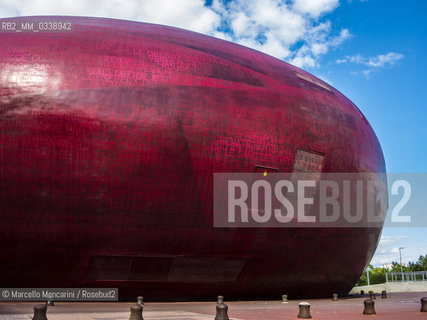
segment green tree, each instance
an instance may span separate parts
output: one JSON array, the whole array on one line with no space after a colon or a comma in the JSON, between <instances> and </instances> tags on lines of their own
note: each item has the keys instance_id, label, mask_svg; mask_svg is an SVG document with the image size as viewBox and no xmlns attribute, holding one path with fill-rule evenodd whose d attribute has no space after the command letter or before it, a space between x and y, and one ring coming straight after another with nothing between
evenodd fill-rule
<instances>
[{"instance_id":1,"label":"green tree","mask_svg":"<svg viewBox=\"0 0 427 320\"><path fill-rule=\"evenodd\" d=\"M402 269L401 266L401 264L397 262L393 261L392 264L391 268L391 272L401 272L403 269L403 272L408 272L410 271L409 266L402 265Z\"/></svg>"},{"instance_id":2,"label":"green tree","mask_svg":"<svg viewBox=\"0 0 427 320\"><path fill-rule=\"evenodd\" d=\"M409 262L408 266L402 265L402 268L400 263L393 261L390 269L385 268L383 267L375 268L371 265L368 265L369 272L370 284L375 284L384 283L386 280L386 272L393 272L400 273L402 269L405 272L427 271L427 254L419 257L418 261L414 262ZM356 284L356 286L360 286L367 285L367 279L366 270L365 270Z\"/></svg>"},{"instance_id":3,"label":"green tree","mask_svg":"<svg viewBox=\"0 0 427 320\"><path fill-rule=\"evenodd\" d=\"M384 283L386 278L385 274L389 271L385 268L375 268L371 265L368 265L367 269L369 270L369 276L370 284L375 284ZM365 271L361 276L359 280L356 285L359 286L367 285L368 284L366 270Z\"/></svg>"},{"instance_id":4,"label":"green tree","mask_svg":"<svg viewBox=\"0 0 427 320\"><path fill-rule=\"evenodd\" d=\"M409 262L409 267L410 271L427 271L427 255L424 256L422 255L421 254L417 262Z\"/></svg>"},{"instance_id":5,"label":"green tree","mask_svg":"<svg viewBox=\"0 0 427 320\"><path fill-rule=\"evenodd\" d=\"M356 286L363 286L367 285L367 280L366 271L364 272L363 273L360 278L356 284Z\"/></svg>"},{"instance_id":6,"label":"green tree","mask_svg":"<svg viewBox=\"0 0 427 320\"><path fill-rule=\"evenodd\" d=\"M388 269L384 268L373 268L371 273L370 274L370 283L372 284L376 284L385 283L386 281L386 272L388 272Z\"/></svg>"}]
</instances>

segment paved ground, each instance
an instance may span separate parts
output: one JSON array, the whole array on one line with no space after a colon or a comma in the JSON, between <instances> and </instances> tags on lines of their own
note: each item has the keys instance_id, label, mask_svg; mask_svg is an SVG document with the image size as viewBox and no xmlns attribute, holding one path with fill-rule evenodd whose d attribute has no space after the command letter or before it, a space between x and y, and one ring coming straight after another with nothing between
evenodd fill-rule
<instances>
[{"instance_id":1,"label":"paved ground","mask_svg":"<svg viewBox=\"0 0 427 320\"><path fill-rule=\"evenodd\" d=\"M311 314L313 319L326 320L338 319L342 320L363 319L389 319L393 320L422 319L427 319L427 313L420 312L420 297L427 296L427 292L422 293L396 293L388 294L388 299L382 299L378 295L375 301L377 316L362 316L364 297L347 297L335 302L328 299L304 300L311 304ZM57 302L54 306L48 308L47 316L49 320L125 320L129 319L131 303L63 303ZM297 319L299 300L290 300L288 304L283 304L278 301L225 302L229 305L229 315L231 319L252 320L266 319L271 320L293 320ZM215 318L216 302L187 302L185 303L145 303L143 315L145 320L211 320ZM32 319L33 306L37 303L29 303L0 303L0 320L12 319L17 320Z\"/></svg>"}]
</instances>

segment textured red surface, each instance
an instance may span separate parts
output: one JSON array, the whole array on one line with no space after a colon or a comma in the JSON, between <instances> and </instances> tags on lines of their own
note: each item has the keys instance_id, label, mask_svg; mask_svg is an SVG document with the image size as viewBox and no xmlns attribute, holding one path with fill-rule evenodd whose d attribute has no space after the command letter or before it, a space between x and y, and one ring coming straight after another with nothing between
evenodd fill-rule
<instances>
[{"instance_id":1,"label":"textured red surface","mask_svg":"<svg viewBox=\"0 0 427 320\"><path fill-rule=\"evenodd\" d=\"M0 33L0 176L0 284L4 287L67 287L96 286L119 287L121 296L141 294L148 299L204 299L225 292L228 298L253 298L277 296L285 292L294 296L312 297L345 292L351 288L374 253L381 230L377 228L255 229L221 229L212 227L212 181L214 172L254 172L260 166L275 168L280 172L289 172L300 167L296 160L297 152L321 155L322 162L317 169L326 172L385 172L382 152L374 132L360 111L338 91L311 75L282 61L244 47L203 35L169 27L124 21L92 18L51 17L45 18L73 22L76 29L71 33Z\"/></svg>"}]
</instances>

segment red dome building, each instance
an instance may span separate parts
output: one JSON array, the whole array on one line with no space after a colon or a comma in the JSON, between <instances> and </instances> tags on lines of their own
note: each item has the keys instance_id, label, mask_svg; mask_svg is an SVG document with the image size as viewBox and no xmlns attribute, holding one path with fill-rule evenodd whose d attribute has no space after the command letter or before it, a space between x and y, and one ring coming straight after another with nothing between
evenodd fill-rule
<instances>
[{"instance_id":1,"label":"red dome building","mask_svg":"<svg viewBox=\"0 0 427 320\"><path fill-rule=\"evenodd\" d=\"M72 17L42 17L44 21L60 21L73 23L72 32L0 32L0 172L0 283L5 287L117 287L122 298L142 295L149 300L213 299L220 293L231 299L278 298L285 293L292 297L316 297L348 293L374 254L382 228L213 228L213 173L218 172L253 172L266 169L279 172L306 171L331 172L386 172L382 150L372 128L356 106L337 90L307 72L267 55L242 46L196 33L164 26L108 19ZM9 21L24 22L42 18L0 19L0 23Z\"/></svg>"}]
</instances>

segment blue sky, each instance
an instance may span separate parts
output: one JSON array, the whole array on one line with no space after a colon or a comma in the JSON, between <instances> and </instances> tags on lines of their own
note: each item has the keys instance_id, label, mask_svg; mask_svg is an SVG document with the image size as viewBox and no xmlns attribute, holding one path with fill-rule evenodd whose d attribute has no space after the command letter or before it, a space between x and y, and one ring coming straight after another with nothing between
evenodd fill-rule
<instances>
[{"instance_id":1,"label":"blue sky","mask_svg":"<svg viewBox=\"0 0 427 320\"><path fill-rule=\"evenodd\" d=\"M426 129L427 104L427 83L424 73L427 69L425 55L427 51L427 28L424 22L427 2L420 0L397 1L375 0L228 0L181 0L177 1L163 0L76 0L72 1L50 0L0 0L0 17L27 15L76 15L108 17L172 25L211 35L249 46L301 67L330 83L354 102L364 113L378 135L385 155L388 172L427 172L427 133ZM427 228L385 228L382 239L372 262L375 266L399 260L399 247L403 245L403 261L416 260L420 254L427 254Z\"/></svg>"},{"instance_id":2,"label":"blue sky","mask_svg":"<svg viewBox=\"0 0 427 320\"><path fill-rule=\"evenodd\" d=\"M326 17L335 25L348 28L352 37L327 55L322 58L318 68L308 68L307 70L328 80L335 87L352 100L363 112L373 127L381 143L389 172L427 172L427 133L426 129L427 111L427 82L424 78L424 73L427 69L425 54L427 50L427 28L423 16L427 9L427 1L409 1L405 2L372 0L362 2L353 0L352 2L344 2L333 12ZM399 247L406 247L402 252L402 262L417 259L420 254L427 255L427 230L423 228L385 228L380 245L371 263L377 265L388 263L392 260L399 261ZM383 67L370 68L361 62L337 63L335 62L359 55L368 58L389 52L400 53L403 57L394 63L385 63ZM362 72L366 70L373 70L368 74Z\"/></svg>"}]
</instances>

